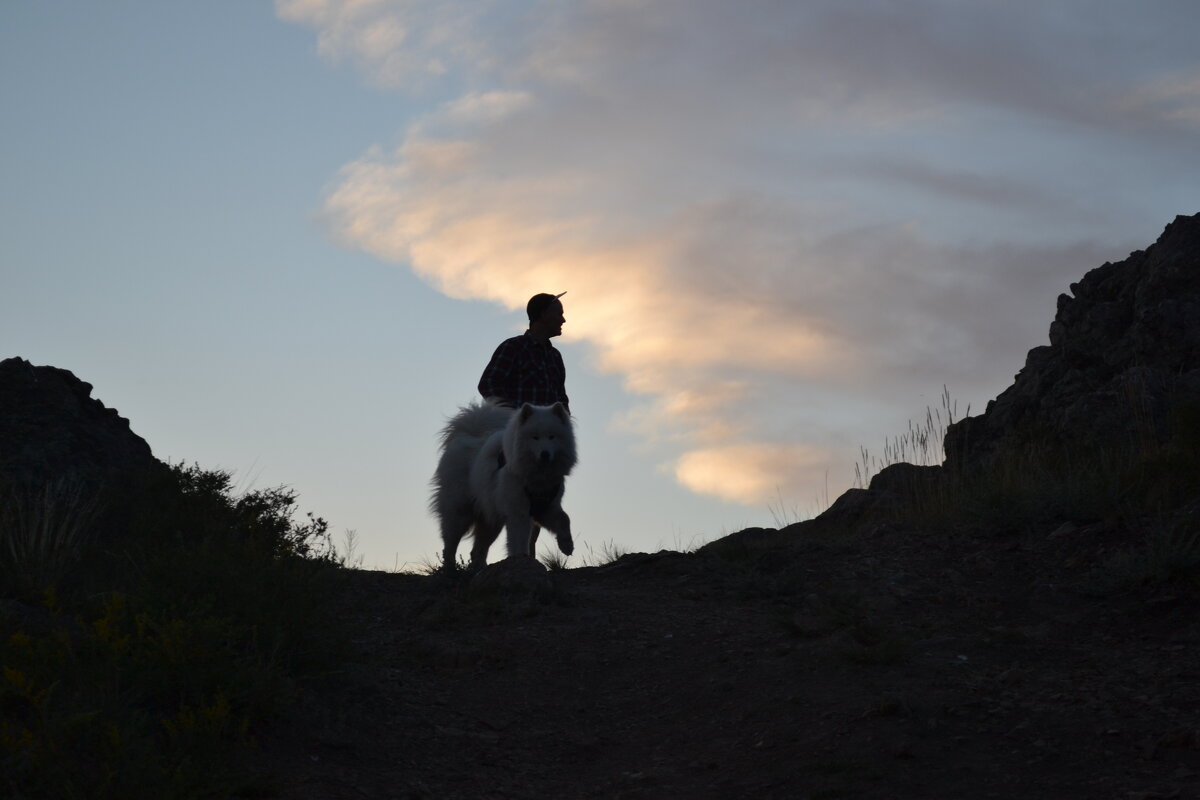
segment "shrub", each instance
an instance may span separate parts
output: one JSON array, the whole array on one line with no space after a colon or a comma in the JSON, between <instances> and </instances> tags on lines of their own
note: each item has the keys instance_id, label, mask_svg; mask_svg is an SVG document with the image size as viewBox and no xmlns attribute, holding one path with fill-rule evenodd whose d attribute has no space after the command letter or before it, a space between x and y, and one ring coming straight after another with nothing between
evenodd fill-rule
<instances>
[{"instance_id":1,"label":"shrub","mask_svg":"<svg viewBox=\"0 0 1200 800\"><path fill-rule=\"evenodd\" d=\"M175 465L137 490L126 528L77 555L74 570L57 573L35 593L30 585L4 590L9 599L0 606L0 793L16 798L161 798L223 796L260 791L263 776L256 775L252 758L256 737L308 682L335 669L347 650L329 612L339 570L324 520L308 515L306 522L294 522L295 496L290 490L276 489L234 496L229 473ZM54 512L62 519L78 518L61 502Z\"/></svg>"}]
</instances>

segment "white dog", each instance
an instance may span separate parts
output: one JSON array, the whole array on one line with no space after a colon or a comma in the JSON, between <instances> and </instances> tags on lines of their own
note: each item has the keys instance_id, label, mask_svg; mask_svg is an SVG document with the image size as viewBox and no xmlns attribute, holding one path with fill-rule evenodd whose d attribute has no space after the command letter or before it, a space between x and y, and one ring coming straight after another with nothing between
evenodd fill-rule
<instances>
[{"instance_id":1,"label":"white dog","mask_svg":"<svg viewBox=\"0 0 1200 800\"><path fill-rule=\"evenodd\" d=\"M449 421L442 433L441 456L434 476L431 509L440 518L444 569L455 566L459 542L470 531L474 538L469 568L477 570L486 565L488 551L503 526L507 528L507 556L535 555L534 546L541 526L555 533L559 548L566 556L574 552L569 518L561 506L566 477L577 463L572 418L561 402L551 406L523 405L518 411L490 404L471 404Z\"/></svg>"}]
</instances>

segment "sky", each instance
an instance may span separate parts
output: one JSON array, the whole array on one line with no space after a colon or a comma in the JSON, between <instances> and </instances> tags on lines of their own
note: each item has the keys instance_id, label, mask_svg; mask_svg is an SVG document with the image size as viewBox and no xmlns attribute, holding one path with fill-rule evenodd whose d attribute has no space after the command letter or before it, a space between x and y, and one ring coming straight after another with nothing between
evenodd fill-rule
<instances>
[{"instance_id":1,"label":"sky","mask_svg":"<svg viewBox=\"0 0 1200 800\"><path fill-rule=\"evenodd\" d=\"M1010 384L1030 348L1046 344L1057 297L1088 270L1150 245L1176 215L1200 212L1200 6L1190 0L1113 2L666 0L547 1L295 0L188 3L15 0L0 13L0 354L72 370L164 459L233 471L240 490L290 485L302 510L319 514L366 568L405 569L438 562L439 541L427 504L440 427L467 402L495 345L524 329L523 305L534 292L566 292L563 352L581 456L564 498L576 535L575 566L613 550L685 549L750 526L772 527L819 513L898 437L949 398L957 416L977 412Z\"/></svg>"}]
</instances>

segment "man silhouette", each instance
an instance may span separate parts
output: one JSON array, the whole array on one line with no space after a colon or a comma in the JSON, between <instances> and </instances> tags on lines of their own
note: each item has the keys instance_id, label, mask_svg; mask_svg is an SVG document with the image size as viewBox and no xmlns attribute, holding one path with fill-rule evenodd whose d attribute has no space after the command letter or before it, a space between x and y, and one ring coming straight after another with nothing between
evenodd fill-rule
<instances>
[{"instance_id":1,"label":"man silhouette","mask_svg":"<svg viewBox=\"0 0 1200 800\"><path fill-rule=\"evenodd\" d=\"M542 293L534 295L527 303L528 329L524 334L507 339L498 346L483 373L478 384L479 393L491 403L517 408L526 402L535 405L552 405L559 401L569 409L569 403L565 388L565 368L560 352L551 344L550 339L561 334L565 319L560 298L566 292L555 295Z\"/></svg>"}]
</instances>

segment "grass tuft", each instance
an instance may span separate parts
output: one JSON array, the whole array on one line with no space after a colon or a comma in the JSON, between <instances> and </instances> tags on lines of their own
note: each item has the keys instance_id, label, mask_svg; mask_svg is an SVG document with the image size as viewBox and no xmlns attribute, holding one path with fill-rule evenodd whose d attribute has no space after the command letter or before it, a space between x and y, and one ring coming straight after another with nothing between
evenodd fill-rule
<instances>
[{"instance_id":1,"label":"grass tuft","mask_svg":"<svg viewBox=\"0 0 1200 800\"><path fill-rule=\"evenodd\" d=\"M1150 531L1139 545L1112 558L1092 577L1090 591L1104 593L1181 581L1196 581L1200 571L1200 532L1187 508L1196 498L1196 476L1200 474L1200 406L1185 399L1170 404L1162 430L1153 430L1135 397L1129 401L1132 436L1098 444L1066 440L1051 430L1014 430L1004 448L992 456L985 467L959 471L934 470L929 477L900 491L885 511L891 519L935 529L999 520L1013 527L1034 527L1051 521L1124 519L1132 529ZM943 415L929 410L923 427L910 426L908 435L894 438L882 462L871 459L864 448L857 472L859 488L869 487L869 477L904 455L920 466L935 466L946 425L955 422L955 404L943 390Z\"/></svg>"},{"instance_id":2,"label":"grass tuft","mask_svg":"<svg viewBox=\"0 0 1200 800\"><path fill-rule=\"evenodd\" d=\"M591 567L608 565L628 554L628 550L616 544L615 540L608 540L600 545L598 549L594 549L590 543L586 544L589 554L584 560L584 566Z\"/></svg>"},{"instance_id":3,"label":"grass tuft","mask_svg":"<svg viewBox=\"0 0 1200 800\"><path fill-rule=\"evenodd\" d=\"M542 554L539 559L542 564L550 571L562 571L568 569L568 563L569 557L556 550L552 551L547 551Z\"/></svg>"},{"instance_id":4,"label":"grass tuft","mask_svg":"<svg viewBox=\"0 0 1200 800\"><path fill-rule=\"evenodd\" d=\"M25 594L60 582L82 556L94 533L93 526L102 507L98 495L81 482L65 476L38 488L9 486L0 495L0 573L11 592Z\"/></svg>"},{"instance_id":5,"label":"grass tuft","mask_svg":"<svg viewBox=\"0 0 1200 800\"><path fill-rule=\"evenodd\" d=\"M884 441L882 458L874 456L864 447L860 445L860 459L855 465L855 488L865 489L869 486L871 478L888 466L899 463L906 463L922 466L940 465L945 459L944 444L946 429L960 419L958 415L957 401L952 399L948 389L944 384L941 399L941 407L937 409L927 406L925 419L921 424L915 424L909 419L908 430L903 434ZM969 404L963 417L971 415Z\"/></svg>"}]
</instances>

